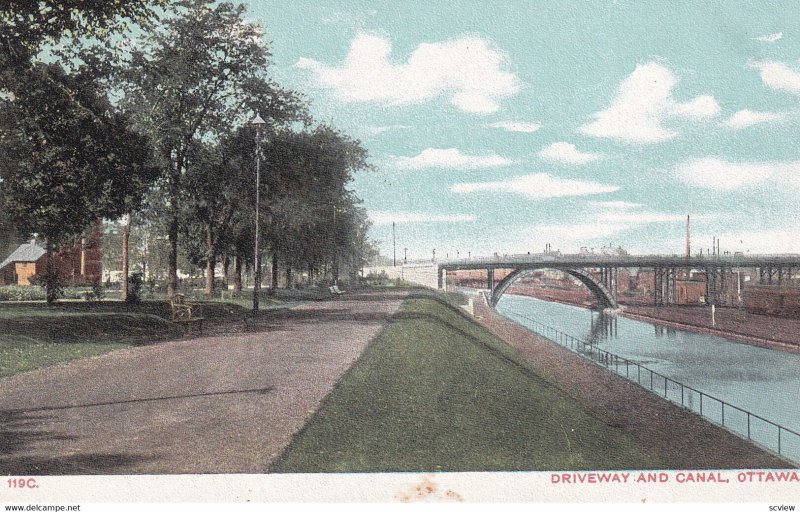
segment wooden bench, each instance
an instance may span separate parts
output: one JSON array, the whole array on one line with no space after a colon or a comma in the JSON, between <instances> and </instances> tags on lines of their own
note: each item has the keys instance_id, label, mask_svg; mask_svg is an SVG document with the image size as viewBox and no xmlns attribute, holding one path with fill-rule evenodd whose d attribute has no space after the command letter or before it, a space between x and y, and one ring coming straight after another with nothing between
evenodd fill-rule
<instances>
[{"instance_id":1,"label":"wooden bench","mask_svg":"<svg viewBox=\"0 0 800 512\"><path fill-rule=\"evenodd\" d=\"M331 294L336 296L344 294L346 292L339 290L338 285L334 285L329 287L329 290Z\"/></svg>"},{"instance_id":2,"label":"wooden bench","mask_svg":"<svg viewBox=\"0 0 800 512\"><path fill-rule=\"evenodd\" d=\"M196 324L200 327L198 328L201 335L204 318L199 315L200 305L186 302L184 294L174 294L170 300L171 317L172 322L183 325L185 332L188 333L191 331L191 326Z\"/></svg>"}]
</instances>

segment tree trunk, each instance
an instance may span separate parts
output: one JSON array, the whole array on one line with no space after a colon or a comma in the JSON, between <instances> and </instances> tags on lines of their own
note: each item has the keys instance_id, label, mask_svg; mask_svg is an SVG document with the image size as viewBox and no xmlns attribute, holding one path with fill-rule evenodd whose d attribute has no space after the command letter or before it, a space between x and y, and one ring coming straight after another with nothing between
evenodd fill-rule
<instances>
[{"instance_id":1,"label":"tree trunk","mask_svg":"<svg viewBox=\"0 0 800 512\"><path fill-rule=\"evenodd\" d=\"M234 292L239 293L242 291L242 268L241 259L238 255L234 255L234 273L233 280Z\"/></svg>"},{"instance_id":2,"label":"tree trunk","mask_svg":"<svg viewBox=\"0 0 800 512\"><path fill-rule=\"evenodd\" d=\"M292 270L291 266L287 264L286 267L286 289L291 289L293 285L293 277Z\"/></svg>"},{"instance_id":3,"label":"tree trunk","mask_svg":"<svg viewBox=\"0 0 800 512\"><path fill-rule=\"evenodd\" d=\"M224 290L227 290L229 285L229 275L230 263L231 263L229 254L225 254L223 257L223 266L222 285Z\"/></svg>"},{"instance_id":4,"label":"tree trunk","mask_svg":"<svg viewBox=\"0 0 800 512\"><path fill-rule=\"evenodd\" d=\"M54 248L52 243L48 240L46 243L46 255L45 276L44 276L46 292L46 299L48 304L51 305L57 301L59 293L58 277L54 259Z\"/></svg>"},{"instance_id":5,"label":"tree trunk","mask_svg":"<svg viewBox=\"0 0 800 512\"><path fill-rule=\"evenodd\" d=\"M167 298L170 298L177 293L178 289L177 262L179 222L179 201L180 183L181 161L176 152L175 158L170 154L171 173L169 187L169 215L168 236L169 244L167 286Z\"/></svg>"},{"instance_id":6,"label":"tree trunk","mask_svg":"<svg viewBox=\"0 0 800 512\"><path fill-rule=\"evenodd\" d=\"M204 291L205 295L209 296L213 295L214 291L214 285L215 269L216 261L214 257L212 257L207 259L206 265L205 276L205 289Z\"/></svg>"},{"instance_id":7,"label":"tree trunk","mask_svg":"<svg viewBox=\"0 0 800 512\"><path fill-rule=\"evenodd\" d=\"M130 216L126 214L125 224L122 233L122 249L121 262L122 268L121 277L120 300L124 302L128 300L128 287L129 265L129 247L130 225Z\"/></svg>"},{"instance_id":8,"label":"tree trunk","mask_svg":"<svg viewBox=\"0 0 800 512\"><path fill-rule=\"evenodd\" d=\"M206 261L205 284L205 294L210 297L214 292L214 283L216 260L214 252L214 248L213 239L210 227L206 227Z\"/></svg>"},{"instance_id":9,"label":"tree trunk","mask_svg":"<svg viewBox=\"0 0 800 512\"><path fill-rule=\"evenodd\" d=\"M178 225L177 214L170 221L168 232L169 245L168 264L167 287L167 297L170 298L177 293L178 288L177 265L177 251Z\"/></svg>"},{"instance_id":10,"label":"tree trunk","mask_svg":"<svg viewBox=\"0 0 800 512\"><path fill-rule=\"evenodd\" d=\"M334 247L333 258L332 274L333 284L338 285L339 272L338 251L336 247Z\"/></svg>"},{"instance_id":11,"label":"tree trunk","mask_svg":"<svg viewBox=\"0 0 800 512\"><path fill-rule=\"evenodd\" d=\"M278 258L277 253L272 253L272 278L271 293L273 293L277 290L278 286Z\"/></svg>"}]
</instances>

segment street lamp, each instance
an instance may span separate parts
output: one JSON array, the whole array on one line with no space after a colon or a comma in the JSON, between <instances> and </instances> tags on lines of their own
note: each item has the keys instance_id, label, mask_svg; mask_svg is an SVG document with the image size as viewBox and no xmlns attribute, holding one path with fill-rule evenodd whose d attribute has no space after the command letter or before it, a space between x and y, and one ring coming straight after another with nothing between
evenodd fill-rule
<instances>
[{"instance_id":1,"label":"street lamp","mask_svg":"<svg viewBox=\"0 0 800 512\"><path fill-rule=\"evenodd\" d=\"M260 150L261 134L262 127L266 124L257 112L256 117L251 121L251 125L255 128L256 133L255 137L256 147L255 153L256 167L256 184L255 207L255 225L254 248L254 276L253 299L253 312L259 311L259 296L261 280L260 252L259 247L260 187L260 162L261 154Z\"/></svg>"}]
</instances>

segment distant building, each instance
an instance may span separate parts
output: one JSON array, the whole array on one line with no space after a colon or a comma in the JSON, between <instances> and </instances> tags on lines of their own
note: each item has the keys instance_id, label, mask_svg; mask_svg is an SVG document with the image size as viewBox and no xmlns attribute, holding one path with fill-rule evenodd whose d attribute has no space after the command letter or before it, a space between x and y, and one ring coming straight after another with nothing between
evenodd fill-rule
<instances>
[{"instance_id":1,"label":"distant building","mask_svg":"<svg viewBox=\"0 0 800 512\"><path fill-rule=\"evenodd\" d=\"M44 262L45 250L39 246L33 241L23 244L16 248L0 265L0 285L20 285L25 286L30 285L30 278L44 270Z\"/></svg>"},{"instance_id":2,"label":"distant building","mask_svg":"<svg viewBox=\"0 0 800 512\"><path fill-rule=\"evenodd\" d=\"M71 247L58 250L54 255L54 264L60 280L65 283L76 285L84 285L100 281L102 274L102 263L100 249L100 232L94 231L87 237L80 240ZM31 278L36 275L44 275L46 268L46 250L32 240L16 248L0 265L0 285L12 285L27 286L31 285Z\"/></svg>"},{"instance_id":3,"label":"distant building","mask_svg":"<svg viewBox=\"0 0 800 512\"><path fill-rule=\"evenodd\" d=\"M794 318L800 318L800 286L793 286L749 285L744 290L743 302L747 312L756 314Z\"/></svg>"}]
</instances>

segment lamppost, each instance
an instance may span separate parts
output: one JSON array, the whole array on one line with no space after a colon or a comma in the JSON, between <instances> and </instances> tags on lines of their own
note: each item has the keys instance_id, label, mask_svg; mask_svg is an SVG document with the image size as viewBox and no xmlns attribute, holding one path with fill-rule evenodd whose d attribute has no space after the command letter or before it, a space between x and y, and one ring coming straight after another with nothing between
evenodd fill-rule
<instances>
[{"instance_id":1,"label":"lamppost","mask_svg":"<svg viewBox=\"0 0 800 512\"><path fill-rule=\"evenodd\" d=\"M404 264L408 263L407 262L407 248L404 248Z\"/></svg>"},{"instance_id":2,"label":"lamppost","mask_svg":"<svg viewBox=\"0 0 800 512\"><path fill-rule=\"evenodd\" d=\"M266 123L257 112L256 117L251 121L251 125L255 128L256 133L255 137L256 147L255 153L256 165L256 183L255 206L255 225L254 248L254 276L253 299L253 312L259 311L259 298L261 279L260 250L259 245L260 209L260 163L261 155L260 151L261 135L261 129Z\"/></svg>"},{"instance_id":3,"label":"lamppost","mask_svg":"<svg viewBox=\"0 0 800 512\"><path fill-rule=\"evenodd\" d=\"M333 228L331 232L332 237L331 247L333 252L332 271L332 277L334 286L338 286L338 252L336 234L336 218L337 208L335 204L333 206Z\"/></svg>"}]
</instances>

